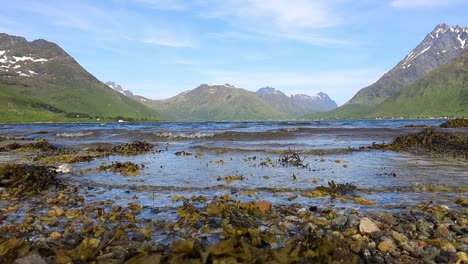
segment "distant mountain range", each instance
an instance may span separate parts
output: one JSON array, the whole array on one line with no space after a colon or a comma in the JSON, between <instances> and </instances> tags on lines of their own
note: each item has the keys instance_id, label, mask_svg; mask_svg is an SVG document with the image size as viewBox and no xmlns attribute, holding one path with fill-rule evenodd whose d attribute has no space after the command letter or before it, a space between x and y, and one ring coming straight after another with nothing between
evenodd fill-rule
<instances>
[{"instance_id":1,"label":"distant mountain range","mask_svg":"<svg viewBox=\"0 0 468 264\"><path fill-rule=\"evenodd\" d=\"M439 83L440 91L432 95L436 96L439 92L447 94L444 90L458 85L455 89L465 90L468 85L462 82L461 83L452 78L466 79L466 64L448 67L445 71L431 73L456 58L461 61L460 57L468 45L468 27L455 26L451 27L445 24L440 24L425 37L423 41L392 69L381 77L377 82L360 90L354 97L341 107L325 113L309 116L309 118L356 118L391 117L395 114L405 117L417 117L440 116L448 114L457 115L463 112L462 105L466 102L461 102L455 106L447 106L444 101L433 98L432 102L438 104L434 109L447 109L447 111L427 111L427 105L415 105L418 100L420 104L423 97L428 99L427 95L419 95L409 92L410 87L421 87L422 84L414 84L422 77L434 78L447 83ZM403 112L398 103L392 106L391 102L398 102L402 103L406 100L405 105L414 105ZM448 69L458 68L460 76L443 76L450 73ZM450 94L455 97L452 101L461 100L465 97L458 98L457 94ZM404 100L403 95L413 95ZM385 103L382 107L378 105Z\"/></svg>"},{"instance_id":2,"label":"distant mountain range","mask_svg":"<svg viewBox=\"0 0 468 264\"><path fill-rule=\"evenodd\" d=\"M56 44L43 40L28 41L24 38L0 33L0 113L0 122L29 122L52 121L76 121L101 119L114 120L118 119L157 120L161 118L156 111L120 93L113 90L98 80L84 69L68 54Z\"/></svg>"},{"instance_id":3,"label":"distant mountain range","mask_svg":"<svg viewBox=\"0 0 468 264\"><path fill-rule=\"evenodd\" d=\"M102 83L84 69L68 54L56 44L43 40L28 41L22 37L0 34L0 122L86 121L99 119L106 120L163 120L186 121L279 120L308 118L313 119L377 118L408 117L468 116L468 27L452 26L440 24L425 37L423 41L395 66L375 83L362 89L349 101L340 107L324 93L310 96L302 94L288 96L275 88L265 87L253 92L226 84L203 84L192 90L187 91L166 100L153 100L136 95L113 82Z\"/></svg>"},{"instance_id":4,"label":"distant mountain range","mask_svg":"<svg viewBox=\"0 0 468 264\"><path fill-rule=\"evenodd\" d=\"M133 95L130 91L125 91L119 86L114 83L107 83L112 87L122 93L125 93L133 98L158 111L162 115L170 120L187 121L211 121L254 120L267 120L290 119L300 118L306 114L333 109L337 107L336 103L323 93L311 96L301 94L288 96L282 92L273 88L269 87L262 88L255 92L250 91L232 86L228 84L203 84L192 90L187 91L165 100L153 100L143 97Z\"/></svg>"}]
</instances>

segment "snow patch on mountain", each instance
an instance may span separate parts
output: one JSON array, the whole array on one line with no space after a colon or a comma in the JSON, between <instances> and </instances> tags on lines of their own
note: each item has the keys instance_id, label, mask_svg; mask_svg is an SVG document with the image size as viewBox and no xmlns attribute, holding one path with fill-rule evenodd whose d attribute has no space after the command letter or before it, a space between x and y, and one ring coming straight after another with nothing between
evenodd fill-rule
<instances>
[{"instance_id":1,"label":"snow patch on mountain","mask_svg":"<svg viewBox=\"0 0 468 264\"><path fill-rule=\"evenodd\" d=\"M459 52L456 50L465 49L468 45L468 27L453 26L451 27L445 24L439 24L432 32L428 34L422 43L420 44L408 54L400 64L401 69L408 69L413 61L417 60L421 62L418 58L431 50L431 55L448 56L453 57L453 55L448 53Z\"/></svg>"}]
</instances>

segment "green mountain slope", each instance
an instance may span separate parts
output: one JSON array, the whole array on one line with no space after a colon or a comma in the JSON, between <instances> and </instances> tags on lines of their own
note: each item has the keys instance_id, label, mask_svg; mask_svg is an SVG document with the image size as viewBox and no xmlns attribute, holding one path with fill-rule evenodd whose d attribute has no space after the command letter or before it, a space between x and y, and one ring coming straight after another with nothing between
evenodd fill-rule
<instances>
[{"instance_id":1,"label":"green mountain slope","mask_svg":"<svg viewBox=\"0 0 468 264\"><path fill-rule=\"evenodd\" d=\"M406 87L396 95L388 99L381 104L372 109L368 117L432 117L449 116L468 117L468 49L447 64L423 77L418 80L413 84Z\"/></svg>"},{"instance_id":2,"label":"green mountain slope","mask_svg":"<svg viewBox=\"0 0 468 264\"><path fill-rule=\"evenodd\" d=\"M174 97L165 100L155 101L147 101L146 104L159 111L165 117L172 120L187 121L226 121L243 120L247 121L260 120L282 119L287 117L287 115L277 110L263 101L253 92L231 86L227 84L223 85L210 85L204 84L192 90L184 92Z\"/></svg>"},{"instance_id":3,"label":"green mountain slope","mask_svg":"<svg viewBox=\"0 0 468 264\"><path fill-rule=\"evenodd\" d=\"M98 117L112 120L117 118L130 119L146 119L155 120L159 118L158 112L144 105L111 89L98 80L84 69L70 56L56 44L43 40L37 40L30 42L23 38L0 33L0 109L1 113L0 122L33 122L56 121L80 121L94 119Z\"/></svg>"}]
</instances>

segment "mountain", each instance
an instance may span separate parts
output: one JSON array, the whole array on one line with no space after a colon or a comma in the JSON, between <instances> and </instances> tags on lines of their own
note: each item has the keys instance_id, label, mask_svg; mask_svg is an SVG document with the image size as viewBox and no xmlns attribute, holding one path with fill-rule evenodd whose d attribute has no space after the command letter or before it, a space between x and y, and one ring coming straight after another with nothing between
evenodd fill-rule
<instances>
[{"instance_id":1,"label":"mountain","mask_svg":"<svg viewBox=\"0 0 468 264\"><path fill-rule=\"evenodd\" d=\"M105 84L112 89L124 95L129 97L133 97L134 95L131 91L127 90L124 90L121 85L117 84L114 82L106 82Z\"/></svg>"},{"instance_id":2,"label":"mountain","mask_svg":"<svg viewBox=\"0 0 468 264\"><path fill-rule=\"evenodd\" d=\"M110 88L98 80L77 63L74 59L55 43L40 39L29 42L22 37L0 34L0 113L1 111L0 122L70 121L87 120L99 117L106 119L149 119L154 120L160 118L156 111Z\"/></svg>"},{"instance_id":3,"label":"mountain","mask_svg":"<svg viewBox=\"0 0 468 264\"><path fill-rule=\"evenodd\" d=\"M327 94L321 92L316 95L312 96L301 94L294 95L288 96L282 92L271 87L265 87L260 89L256 92L257 96L267 103L275 107L279 110L286 113L290 117L296 118L311 113L325 111L333 109L337 107L337 104L332 100L331 100Z\"/></svg>"},{"instance_id":4,"label":"mountain","mask_svg":"<svg viewBox=\"0 0 468 264\"><path fill-rule=\"evenodd\" d=\"M303 115L336 107L336 103L325 94L320 92L317 96L299 95L293 95L289 97L282 92L273 88L269 87L262 88L255 92L250 91L232 86L228 84L203 84L194 89L186 91L166 100L151 100L144 97L132 95L135 99L140 101L150 107L159 111L166 119L181 121L227 121L244 120L248 121L259 120L271 120L292 119L301 118Z\"/></svg>"},{"instance_id":5,"label":"mountain","mask_svg":"<svg viewBox=\"0 0 468 264\"><path fill-rule=\"evenodd\" d=\"M329 118L364 118L372 114L370 112L373 107L383 102L387 99L398 94L404 87L412 84L417 80L422 77L444 65L459 55L468 45L468 27L462 27L458 26L450 27L445 24L439 24L436 28L425 37L422 42L407 55L392 69L381 77L378 81L371 85L362 89L350 100L342 106L329 112L317 115L316 117Z\"/></svg>"},{"instance_id":6,"label":"mountain","mask_svg":"<svg viewBox=\"0 0 468 264\"><path fill-rule=\"evenodd\" d=\"M151 107L158 110L163 116L171 120L190 121L211 121L244 120L246 121L259 120L282 119L287 117L287 115L277 110L263 101L253 92L238 88L228 84L221 85L217 84L211 85L203 84L194 89L186 91L166 100L162 100L148 101L146 104Z\"/></svg>"},{"instance_id":7,"label":"mountain","mask_svg":"<svg viewBox=\"0 0 468 264\"><path fill-rule=\"evenodd\" d=\"M451 61L421 78L412 84L404 88L397 94L389 98L382 103L373 108L370 115L372 117L436 117L447 116L468 117L468 49L466 49Z\"/></svg>"}]
</instances>

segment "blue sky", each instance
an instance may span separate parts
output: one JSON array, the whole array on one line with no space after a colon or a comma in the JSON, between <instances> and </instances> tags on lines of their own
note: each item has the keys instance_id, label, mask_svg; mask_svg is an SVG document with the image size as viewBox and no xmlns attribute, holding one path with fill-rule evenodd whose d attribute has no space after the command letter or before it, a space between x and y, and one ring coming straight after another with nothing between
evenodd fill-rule
<instances>
[{"instance_id":1,"label":"blue sky","mask_svg":"<svg viewBox=\"0 0 468 264\"><path fill-rule=\"evenodd\" d=\"M468 26L468 1L464 0L220 0L82 0L78 1L52 0L16 0L3 2L0 11L0 32L23 36L30 40L41 38L57 43L70 54L86 69L102 81L113 81L134 92L155 99L167 98L204 83L227 83L253 91L265 86L271 86L290 94L300 93L315 94L322 91L328 94L339 104L343 104L360 89L374 82L383 74L389 70L421 41L438 24L444 22L450 25Z\"/></svg>"}]
</instances>

